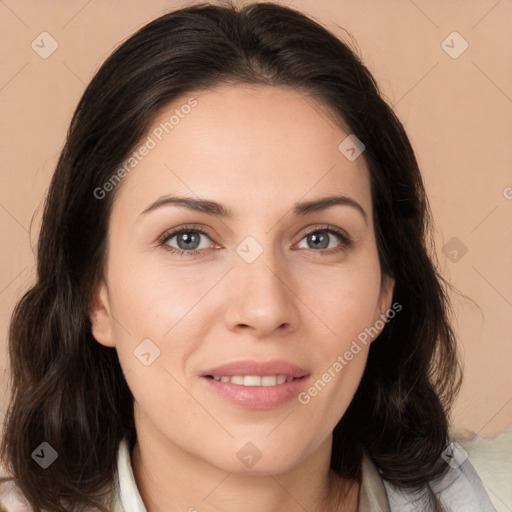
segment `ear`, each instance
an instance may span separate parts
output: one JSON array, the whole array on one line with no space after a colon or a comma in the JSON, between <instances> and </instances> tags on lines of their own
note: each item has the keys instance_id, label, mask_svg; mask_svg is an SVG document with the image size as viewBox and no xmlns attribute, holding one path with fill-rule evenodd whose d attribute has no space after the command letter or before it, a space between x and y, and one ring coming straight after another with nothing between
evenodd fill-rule
<instances>
[{"instance_id":1,"label":"ear","mask_svg":"<svg viewBox=\"0 0 512 512\"><path fill-rule=\"evenodd\" d=\"M380 314L385 314L391 307L392 302L395 283L395 279L392 276L384 275L383 280L379 297L379 304Z\"/></svg>"},{"instance_id":2,"label":"ear","mask_svg":"<svg viewBox=\"0 0 512 512\"><path fill-rule=\"evenodd\" d=\"M391 309L391 305L395 283L395 279L389 276L385 275L382 280L380 294L379 292L378 306L378 310L375 312L376 316L374 324L370 329L372 333L370 342L373 343L379 336L386 324L388 315L387 312Z\"/></svg>"},{"instance_id":3,"label":"ear","mask_svg":"<svg viewBox=\"0 0 512 512\"><path fill-rule=\"evenodd\" d=\"M89 311L89 315L92 327L92 333L95 339L101 344L108 347L114 347L115 345L113 333L113 325L108 296L108 290L105 282L103 280L95 287Z\"/></svg>"}]
</instances>

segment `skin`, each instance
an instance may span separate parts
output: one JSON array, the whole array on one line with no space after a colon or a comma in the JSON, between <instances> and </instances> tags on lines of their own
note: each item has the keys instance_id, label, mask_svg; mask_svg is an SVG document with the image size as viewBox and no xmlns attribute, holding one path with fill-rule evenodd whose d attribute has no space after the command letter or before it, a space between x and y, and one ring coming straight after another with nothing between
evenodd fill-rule
<instances>
[{"instance_id":1,"label":"skin","mask_svg":"<svg viewBox=\"0 0 512 512\"><path fill-rule=\"evenodd\" d=\"M108 253L103 280L98 284L91 312L93 335L104 346L115 347L134 398L134 410L138 440L131 455L135 478L148 512L195 509L199 512L357 510L359 484L350 486L330 470L332 431L352 400L363 373L370 344L362 349L306 406L293 399L281 406L265 410L250 410L230 403L211 391L200 376L208 368L241 359L284 359L310 371L313 383L350 347L353 340L391 307L394 280L382 280L374 232L369 173L363 157L350 162L337 148L347 135L316 101L289 89L264 86L225 86L184 96L160 113L149 133L192 96L199 102L119 184L110 219ZM224 219L174 206L164 206L142 215L145 209L164 195L183 195L220 202L234 211L234 219ZM202 256L173 254L157 242L167 231L186 223L205 229L209 235L200 235ZM368 220L353 206L336 206L301 217L290 214L295 202L320 198L341 193L360 203ZM159 348L160 356L147 367L132 354L136 348L147 337ZM252 264L240 257L235 248L249 235L264 249ZM263 456L251 469L242 464L236 454L248 441L254 444ZM315 226L330 239L328 247L342 250L326 255L304 233ZM325 224L344 230L354 241L348 249L337 235L321 231ZM166 243L178 251L180 241L176 235Z\"/></svg>"}]
</instances>

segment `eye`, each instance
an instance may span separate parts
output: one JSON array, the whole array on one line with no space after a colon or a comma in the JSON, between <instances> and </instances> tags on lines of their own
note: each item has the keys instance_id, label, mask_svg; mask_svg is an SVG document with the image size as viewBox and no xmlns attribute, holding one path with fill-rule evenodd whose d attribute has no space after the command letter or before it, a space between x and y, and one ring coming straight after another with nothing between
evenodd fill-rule
<instances>
[{"instance_id":1,"label":"eye","mask_svg":"<svg viewBox=\"0 0 512 512\"><path fill-rule=\"evenodd\" d=\"M301 241L305 239L307 244L313 245L305 248L309 249L313 249L323 255L330 254L342 251L352 246L352 240L346 233L339 229L329 226L324 226L320 227L316 226L316 227L308 231ZM338 238L341 242L333 246L331 243L333 240L333 235Z\"/></svg>"},{"instance_id":2,"label":"eye","mask_svg":"<svg viewBox=\"0 0 512 512\"><path fill-rule=\"evenodd\" d=\"M196 227L189 227L185 226L173 231L165 233L159 242L160 246L173 253L178 253L181 255L196 255L202 253L206 249L212 245L204 242L200 238L205 237L211 241L209 235L203 230Z\"/></svg>"}]
</instances>

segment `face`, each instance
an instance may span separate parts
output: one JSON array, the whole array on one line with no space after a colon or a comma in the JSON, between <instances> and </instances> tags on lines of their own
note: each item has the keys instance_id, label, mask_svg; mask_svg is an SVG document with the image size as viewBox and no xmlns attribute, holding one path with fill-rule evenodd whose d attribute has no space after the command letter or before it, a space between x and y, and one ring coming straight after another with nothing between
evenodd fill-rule
<instances>
[{"instance_id":1,"label":"face","mask_svg":"<svg viewBox=\"0 0 512 512\"><path fill-rule=\"evenodd\" d=\"M394 281L382 280L374 232L369 173L362 156L349 161L337 147L348 136L315 101L289 89L260 86L225 87L188 94L161 113L137 149L137 162L118 186L109 225L108 254L103 280L98 286L91 312L94 337L103 345L115 347L133 395L138 434L156 435L170 445L225 471L262 473L287 471L330 443L332 430L348 408L363 374L371 339L362 343L367 328L383 329L382 315L390 308ZM262 456L253 468L241 460L246 456ZM327 205L317 201L335 196L339 198ZM202 203L175 202L185 197Z\"/></svg>"}]
</instances>

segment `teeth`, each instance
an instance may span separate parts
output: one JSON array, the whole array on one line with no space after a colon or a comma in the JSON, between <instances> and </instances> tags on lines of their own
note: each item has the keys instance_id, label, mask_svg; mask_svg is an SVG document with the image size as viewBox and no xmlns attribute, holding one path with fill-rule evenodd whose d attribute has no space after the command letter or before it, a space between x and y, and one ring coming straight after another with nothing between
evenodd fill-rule
<instances>
[{"instance_id":1,"label":"teeth","mask_svg":"<svg viewBox=\"0 0 512 512\"><path fill-rule=\"evenodd\" d=\"M231 382L231 383L250 387L251 386L274 386L290 382L295 379L284 375L268 376L260 376L248 375L246 376L227 376L213 377L215 381L222 382Z\"/></svg>"}]
</instances>

